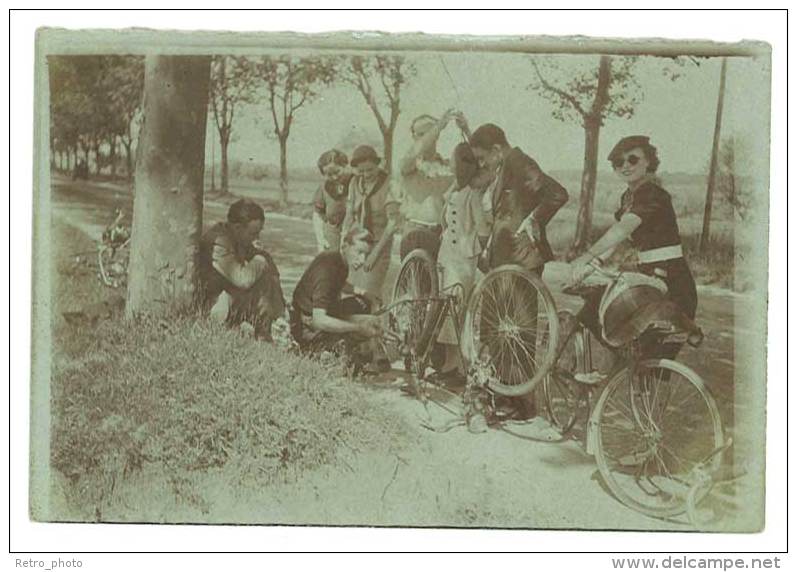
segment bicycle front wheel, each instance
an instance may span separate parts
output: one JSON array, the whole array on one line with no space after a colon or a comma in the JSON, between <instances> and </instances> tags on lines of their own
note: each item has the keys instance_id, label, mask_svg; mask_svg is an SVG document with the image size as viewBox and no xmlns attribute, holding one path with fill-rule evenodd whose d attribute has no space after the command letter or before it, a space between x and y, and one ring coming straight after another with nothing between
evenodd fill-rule
<instances>
[{"instance_id":1,"label":"bicycle front wheel","mask_svg":"<svg viewBox=\"0 0 797 572\"><path fill-rule=\"evenodd\" d=\"M723 446L723 432L719 411L713 398L700 377L687 366L671 360L644 360L618 373L609 383L600 396L590 422L595 445L596 460L602 477L616 498L631 508L654 517L674 516L687 511L687 502L700 500L688 497L707 470L710 475L719 468L722 458L714 453Z\"/></svg>"},{"instance_id":2,"label":"bicycle front wheel","mask_svg":"<svg viewBox=\"0 0 797 572\"><path fill-rule=\"evenodd\" d=\"M431 306L431 299L438 295L438 279L435 262L425 250L419 248L412 251L405 257L394 284L391 317L397 331L402 338L405 349L405 370L410 372L416 369L411 357L419 353L420 340Z\"/></svg>"},{"instance_id":3,"label":"bicycle front wheel","mask_svg":"<svg viewBox=\"0 0 797 572\"><path fill-rule=\"evenodd\" d=\"M488 384L495 392L507 396L519 396L531 392L553 366L558 335L558 321L554 302L550 292L540 277L516 265L506 265L494 269L481 280L472 293L468 303L462 337L463 353L471 367L483 367L490 372Z\"/></svg>"}]
</instances>

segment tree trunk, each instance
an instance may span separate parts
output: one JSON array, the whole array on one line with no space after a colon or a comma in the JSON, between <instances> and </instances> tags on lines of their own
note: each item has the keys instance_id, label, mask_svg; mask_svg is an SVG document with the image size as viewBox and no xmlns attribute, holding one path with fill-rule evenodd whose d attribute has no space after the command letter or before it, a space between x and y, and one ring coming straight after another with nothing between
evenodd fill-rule
<instances>
[{"instance_id":1,"label":"tree trunk","mask_svg":"<svg viewBox=\"0 0 797 572\"><path fill-rule=\"evenodd\" d=\"M589 246L597 175L597 164L599 137L601 124L600 119L592 117L585 119L584 125L585 131L585 144L584 157L576 232L571 251L571 255L578 255Z\"/></svg>"},{"instance_id":2,"label":"tree trunk","mask_svg":"<svg viewBox=\"0 0 797 572\"><path fill-rule=\"evenodd\" d=\"M146 313L163 315L176 307L190 304L195 291L199 239L202 229L202 205L205 143L210 65L210 56L147 56L145 71L145 122L140 139L139 157L136 165L133 222L126 311L129 318Z\"/></svg>"},{"instance_id":3,"label":"tree trunk","mask_svg":"<svg viewBox=\"0 0 797 572\"><path fill-rule=\"evenodd\" d=\"M225 194L229 192L229 172L228 155L229 137L222 137L220 141L221 161L221 181L220 185L222 194Z\"/></svg>"},{"instance_id":4,"label":"tree trunk","mask_svg":"<svg viewBox=\"0 0 797 572\"><path fill-rule=\"evenodd\" d=\"M97 142L93 144L93 148L95 159L95 174L98 175L101 173L101 166L102 158L100 148L100 144L101 143Z\"/></svg>"},{"instance_id":5,"label":"tree trunk","mask_svg":"<svg viewBox=\"0 0 797 572\"><path fill-rule=\"evenodd\" d=\"M393 151L393 140L394 128L390 127L383 132L383 150L384 170L390 175L392 171Z\"/></svg>"},{"instance_id":6,"label":"tree trunk","mask_svg":"<svg viewBox=\"0 0 797 572\"><path fill-rule=\"evenodd\" d=\"M109 154L110 172L111 176L115 178L116 172L116 145L117 147L116 139L115 135L110 138L109 142L110 148Z\"/></svg>"},{"instance_id":7,"label":"tree trunk","mask_svg":"<svg viewBox=\"0 0 797 572\"><path fill-rule=\"evenodd\" d=\"M723 58L720 75L720 81L713 142L704 212L702 229L699 246L699 252L704 253L708 245L710 238L710 225L712 210L713 196L716 184L716 180L723 108L727 62L727 58Z\"/></svg>"},{"instance_id":8,"label":"tree trunk","mask_svg":"<svg viewBox=\"0 0 797 572\"><path fill-rule=\"evenodd\" d=\"M123 140L123 144L125 148L126 158L126 176L128 181L133 181L133 171L132 148L132 140L129 143Z\"/></svg>"},{"instance_id":9,"label":"tree trunk","mask_svg":"<svg viewBox=\"0 0 797 572\"><path fill-rule=\"evenodd\" d=\"M66 155L66 163L67 171L71 172L72 168L72 152L70 148L67 148Z\"/></svg>"},{"instance_id":10,"label":"tree trunk","mask_svg":"<svg viewBox=\"0 0 797 572\"><path fill-rule=\"evenodd\" d=\"M287 136L279 136L280 152L280 182L281 200L283 205L288 205L288 184L287 161Z\"/></svg>"}]
</instances>

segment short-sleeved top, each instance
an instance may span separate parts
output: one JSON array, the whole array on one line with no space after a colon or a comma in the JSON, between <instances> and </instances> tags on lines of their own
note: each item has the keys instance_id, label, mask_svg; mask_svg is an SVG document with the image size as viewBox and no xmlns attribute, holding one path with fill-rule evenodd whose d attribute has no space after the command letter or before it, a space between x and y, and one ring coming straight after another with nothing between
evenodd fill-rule
<instances>
[{"instance_id":1,"label":"short-sleeved top","mask_svg":"<svg viewBox=\"0 0 797 572\"><path fill-rule=\"evenodd\" d=\"M317 190L314 199L314 209L321 216L324 221L333 226L340 226L345 218L348 194L349 184L351 177L347 176L335 181L327 180L322 183Z\"/></svg>"},{"instance_id":2,"label":"short-sleeved top","mask_svg":"<svg viewBox=\"0 0 797 572\"><path fill-rule=\"evenodd\" d=\"M303 274L296 287L293 294L293 306L303 314L308 316L312 315L313 309L317 308L329 311L332 306L339 301L348 276L348 267L339 251L326 251L317 255Z\"/></svg>"},{"instance_id":3,"label":"short-sleeved top","mask_svg":"<svg viewBox=\"0 0 797 572\"><path fill-rule=\"evenodd\" d=\"M634 214L640 218L642 222L632 234L631 239L635 247L640 251L646 251L668 246L681 245L681 239L671 197L669 193L652 181L646 181L633 190L629 189L622 195L620 207L615 213L615 218L619 221L623 215L629 212Z\"/></svg>"},{"instance_id":4,"label":"short-sleeved top","mask_svg":"<svg viewBox=\"0 0 797 572\"><path fill-rule=\"evenodd\" d=\"M380 170L374 183L366 183L361 176L354 176L351 180L349 187L349 195L347 203L347 217L350 227L355 224L359 224L369 231L375 240L379 240L382 236L387 225L390 212L398 213L399 200L394 191L387 173ZM347 227L344 232L348 231Z\"/></svg>"},{"instance_id":5,"label":"short-sleeved top","mask_svg":"<svg viewBox=\"0 0 797 572\"><path fill-rule=\"evenodd\" d=\"M438 223L444 202L443 195L451 185L454 177L449 166L438 155L431 160L415 157L405 159L402 165L400 182L402 195L402 214L406 219L423 223L434 224Z\"/></svg>"}]
</instances>

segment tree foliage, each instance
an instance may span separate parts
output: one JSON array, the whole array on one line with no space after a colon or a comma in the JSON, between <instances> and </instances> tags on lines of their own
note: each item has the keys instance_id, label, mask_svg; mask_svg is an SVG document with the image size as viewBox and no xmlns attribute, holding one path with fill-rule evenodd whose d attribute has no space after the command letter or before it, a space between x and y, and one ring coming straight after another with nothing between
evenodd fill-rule
<instances>
[{"instance_id":1,"label":"tree foliage","mask_svg":"<svg viewBox=\"0 0 797 572\"><path fill-rule=\"evenodd\" d=\"M535 77L529 87L552 104L552 117L564 122L572 121L583 125L586 118L592 115L603 124L608 117L627 118L632 117L636 106L642 99L641 88L633 73L638 58L630 56L616 57L602 56L608 58L609 70L609 79L605 94L600 92L600 62L585 63L566 73L560 70L555 59L548 57L534 57L531 61ZM573 69L572 61L568 61L568 71Z\"/></svg>"},{"instance_id":2,"label":"tree foliage","mask_svg":"<svg viewBox=\"0 0 797 572\"><path fill-rule=\"evenodd\" d=\"M416 68L401 55L387 55L365 56L356 55L344 58L340 61L339 78L355 87L373 113L383 138L383 152L388 172L392 164L392 150L394 130L400 113L401 93L402 88L416 72Z\"/></svg>"},{"instance_id":3,"label":"tree foliage","mask_svg":"<svg viewBox=\"0 0 797 572\"><path fill-rule=\"evenodd\" d=\"M51 142L54 152L64 152L76 157L79 150L83 152L84 160L88 161L90 151L94 151L97 170L110 161L113 171L117 139L128 149L128 174L131 170L130 156L136 124L140 119L140 114L144 74L143 58L135 56L112 55L108 56L53 56L49 58ZM110 156L107 160L100 152L102 146L107 147Z\"/></svg>"}]
</instances>

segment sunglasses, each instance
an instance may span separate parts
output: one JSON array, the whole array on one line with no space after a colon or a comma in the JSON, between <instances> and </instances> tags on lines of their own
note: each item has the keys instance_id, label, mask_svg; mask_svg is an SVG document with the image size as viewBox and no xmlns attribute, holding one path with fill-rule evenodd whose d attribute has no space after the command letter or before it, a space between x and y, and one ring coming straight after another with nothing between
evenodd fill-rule
<instances>
[{"instance_id":1,"label":"sunglasses","mask_svg":"<svg viewBox=\"0 0 797 572\"><path fill-rule=\"evenodd\" d=\"M618 157L612 160L612 164L615 170L622 168L627 162L632 167L637 165L641 159L641 157L634 155L630 155L626 158Z\"/></svg>"}]
</instances>

